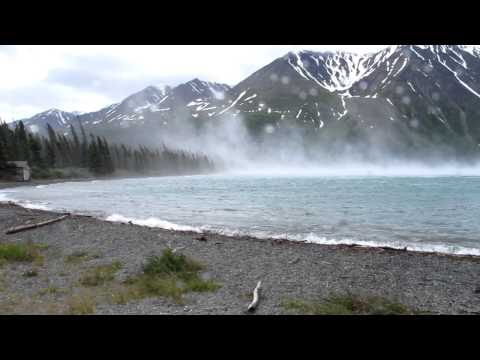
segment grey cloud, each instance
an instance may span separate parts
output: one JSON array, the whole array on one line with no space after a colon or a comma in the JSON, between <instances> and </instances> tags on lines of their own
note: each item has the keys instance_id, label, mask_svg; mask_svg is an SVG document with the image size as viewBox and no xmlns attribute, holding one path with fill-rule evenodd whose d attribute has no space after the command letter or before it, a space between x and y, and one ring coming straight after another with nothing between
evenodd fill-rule
<instances>
[{"instance_id":1,"label":"grey cloud","mask_svg":"<svg viewBox=\"0 0 480 360\"><path fill-rule=\"evenodd\" d=\"M27 106L44 110L51 108L61 108L65 100L64 94L53 89L47 83L40 83L38 84L34 84L30 86L11 90L0 90L0 97L4 103L7 103L13 107L17 106L18 107ZM0 114L0 116L9 117L9 114ZM29 117L35 114L25 114L25 117Z\"/></svg>"},{"instance_id":2,"label":"grey cloud","mask_svg":"<svg viewBox=\"0 0 480 360\"><path fill-rule=\"evenodd\" d=\"M80 90L100 94L119 101L135 92L139 91L146 87L151 85L158 86L164 85L175 86L182 82L188 81L194 78L170 76L172 77L144 76L138 76L134 78L126 78L98 69L55 69L49 73L46 83L53 84L58 84Z\"/></svg>"},{"instance_id":3,"label":"grey cloud","mask_svg":"<svg viewBox=\"0 0 480 360\"><path fill-rule=\"evenodd\" d=\"M196 74L191 76L160 76L156 75L150 76L145 75L132 77L131 73L136 73L136 69L123 63L121 59L105 56L100 57L80 56L72 56L69 60L70 66L51 70L45 82L48 84L58 84L72 88L102 95L115 100L113 102L118 102L135 92L139 91L150 85L159 86L165 85L174 86L192 79L200 75Z\"/></svg>"},{"instance_id":4,"label":"grey cloud","mask_svg":"<svg viewBox=\"0 0 480 360\"><path fill-rule=\"evenodd\" d=\"M21 105L40 106L51 103L56 101L60 102L63 96L43 82L38 84L32 84L31 86L14 89L6 90L0 90L0 96L2 99L2 101L13 105Z\"/></svg>"}]
</instances>

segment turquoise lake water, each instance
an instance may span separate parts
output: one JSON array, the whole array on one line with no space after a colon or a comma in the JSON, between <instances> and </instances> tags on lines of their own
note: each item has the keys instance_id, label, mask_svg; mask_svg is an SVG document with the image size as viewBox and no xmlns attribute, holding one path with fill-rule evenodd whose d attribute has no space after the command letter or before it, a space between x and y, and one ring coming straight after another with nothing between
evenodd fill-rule
<instances>
[{"instance_id":1,"label":"turquoise lake water","mask_svg":"<svg viewBox=\"0 0 480 360\"><path fill-rule=\"evenodd\" d=\"M92 214L111 221L131 221L142 225L180 230L209 231L232 235L250 235L263 238L270 237L330 244L351 244L389 246L417 250L480 255L480 176L402 177L374 176L294 176L238 175L212 175L71 182L58 184L20 187L0 190L0 200L13 200L28 207Z\"/></svg>"}]
</instances>

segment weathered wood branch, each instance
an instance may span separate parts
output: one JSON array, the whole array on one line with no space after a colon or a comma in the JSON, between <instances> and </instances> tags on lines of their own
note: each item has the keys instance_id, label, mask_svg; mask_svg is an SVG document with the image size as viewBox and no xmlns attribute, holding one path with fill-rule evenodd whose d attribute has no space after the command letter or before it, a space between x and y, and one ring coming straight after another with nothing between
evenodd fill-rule
<instances>
[{"instance_id":1,"label":"weathered wood branch","mask_svg":"<svg viewBox=\"0 0 480 360\"><path fill-rule=\"evenodd\" d=\"M297 257L296 258L288 262L290 264L295 264L301 260L299 259L301 258Z\"/></svg>"},{"instance_id":2,"label":"weathered wood branch","mask_svg":"<svg viewBox=\"0 0 480 360\"><path fill-rule=\"evenodd\" d=\"M54 223L65 219L71 215L67 214L60 217L53 219L37 223L25 225L14 227L7 229L6 234L12 234L40 227Z\"/></svg>"},{"instance_id":3,"label":"weathered wood branch","mask_svg":"<svg viewBox=\"0 0 480 360\"><path fill-rule=\"evenodd\" d=\"M260 299L261 281L259 281L253 292L253 300L250 305L249 305L247 310L250 312L254 312L256 309L259 303Z\"/></svg>"}]
</instances>

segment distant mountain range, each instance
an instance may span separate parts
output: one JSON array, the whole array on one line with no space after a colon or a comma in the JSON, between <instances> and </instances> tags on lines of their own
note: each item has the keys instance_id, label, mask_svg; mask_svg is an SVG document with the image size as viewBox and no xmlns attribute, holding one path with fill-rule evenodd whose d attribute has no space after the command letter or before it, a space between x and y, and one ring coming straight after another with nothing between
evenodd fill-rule
<instances>
[{"instance_id":1,"label":"distant mountain range","mask_svg":"<svg viewBox=\"0 0 480 360\"><path fill-rule=\"evenodd\" d=\"M81 121L88 131L96 132L127 142L155 142L177 132L182 124L187 123L199 130L207 123L225 121L238 116L244 119L249 130L257 136L270 136L292 128L300 129L307 143L320 144L331 152L357 151L355 145L365 149L380 149L385 152L415 157L418 152L427 155L440 152L454 156L478 156L480 149L480 50L471 46L443 45L404 45L389 47L378 53L363 55L341 52L317 52L307 51L291 52L260 69L233 87L195 79L175 87L162 89L150 86L118 103L92 113L75 114L53 109L21 121L32 131L43 132L47 123L59 132L67 132L70 124ZM155 138L148 138L151 133L156 133Z\"/></svg>"}]
</instances>

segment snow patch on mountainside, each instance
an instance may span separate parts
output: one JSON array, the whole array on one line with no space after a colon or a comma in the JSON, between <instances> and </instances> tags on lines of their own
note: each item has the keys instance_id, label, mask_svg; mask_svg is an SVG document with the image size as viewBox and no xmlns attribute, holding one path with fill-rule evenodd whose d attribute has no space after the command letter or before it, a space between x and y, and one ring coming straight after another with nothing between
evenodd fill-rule
<instances>
[{"instance_id":1,"label":"snow patch on mountainside","mask_svg":"<svg viewBox=\"0 0 480 360\"><path fill-rule=\"evenodd\" d=\"M357 83L370 74L377 68L379 63L385 61L397 50L397 46L392 46L373 56L371 54L361 55L343 52L328 53L320 53L309 51L298 51L287 54L287 62L302 78L313 81L318 85L330 92L337 92L346 91L351 88L353 84Z\"/></svg>"}]
</instances>

